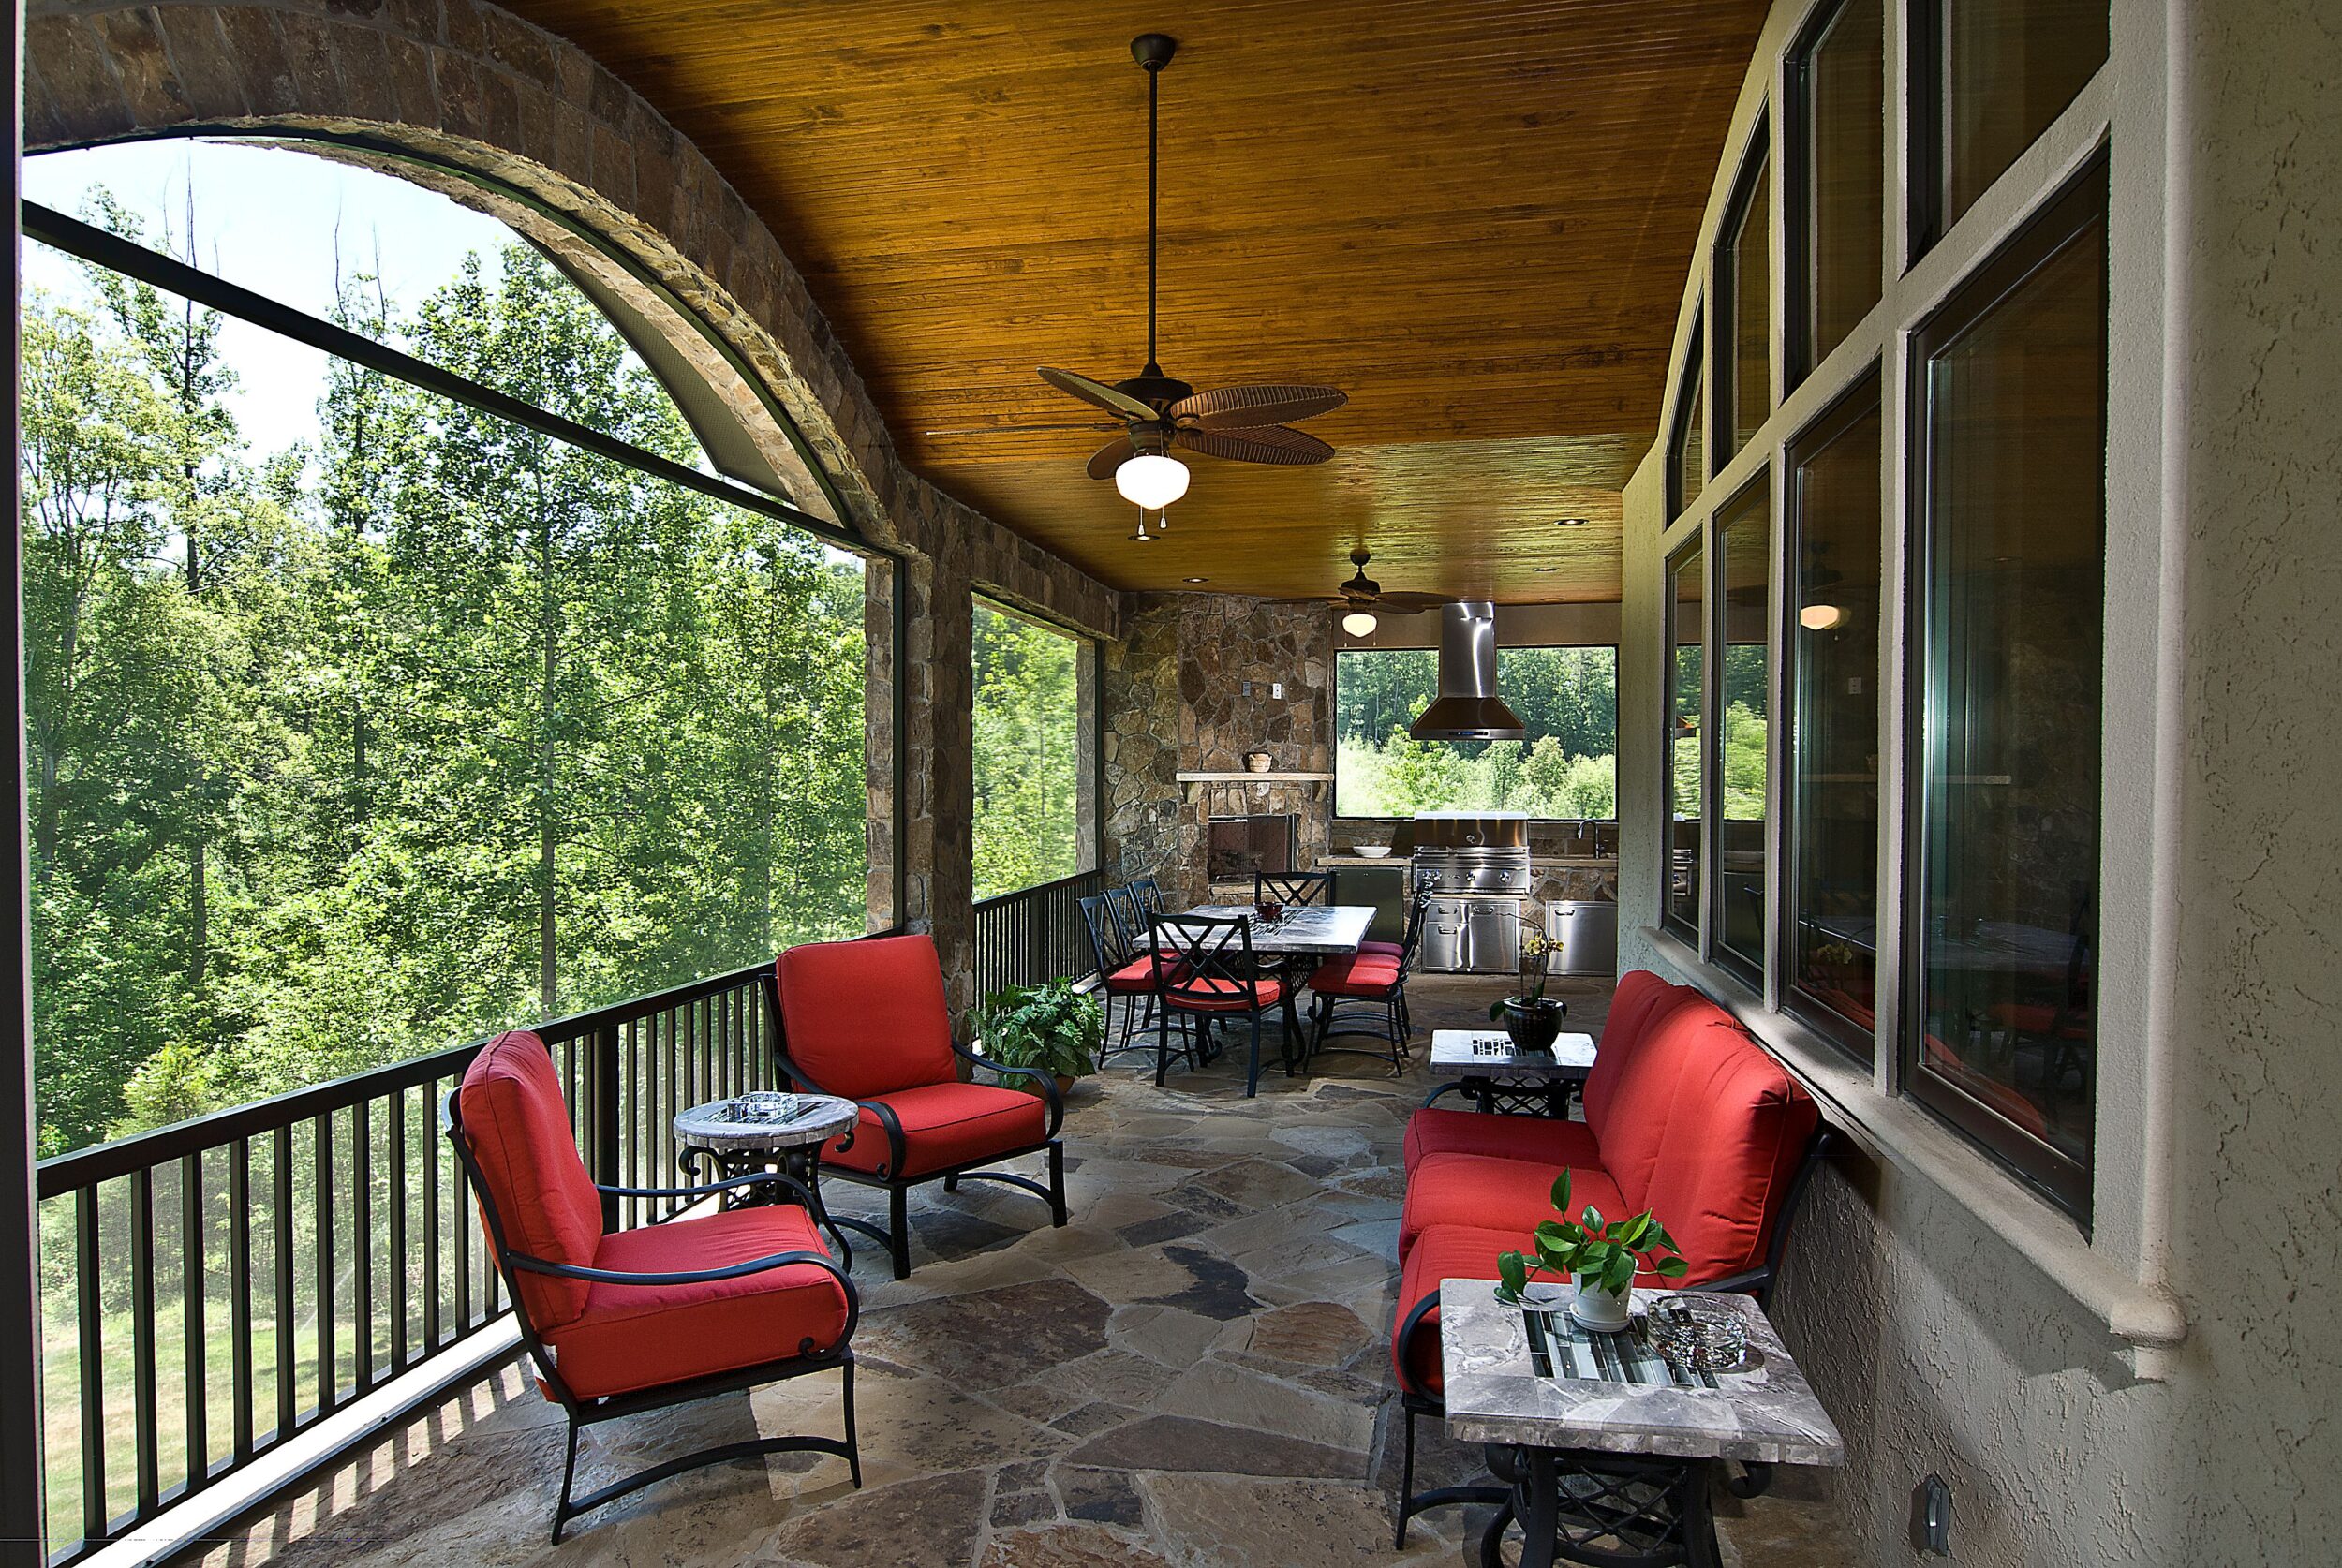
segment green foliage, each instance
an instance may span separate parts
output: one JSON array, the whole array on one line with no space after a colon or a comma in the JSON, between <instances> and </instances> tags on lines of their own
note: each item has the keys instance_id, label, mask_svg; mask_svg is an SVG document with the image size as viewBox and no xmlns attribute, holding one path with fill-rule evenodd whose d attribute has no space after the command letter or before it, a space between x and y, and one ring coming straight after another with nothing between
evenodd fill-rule
<instances>
[{"instance_id":1,"label":"green foliage","mask_svg":"<svg viewBox=\"0 0 2342 1568\"><path fill-rule=\"evenodd\" d=\"M1499 652L1499 687L1532 736L1525 742L1464 743L1412 740L1405 730L1436 691L1436 657L1428 650L1351 650L1338 654L1336 680L1337 811L1344 817L1405 817L1426 809L1464 808L1525 811L1534 817L1605 820L1616 817L1616 651L1607 647L1505 648Z\"/></svg>"},{"instance_id":2,"label":"green foliage","mask_svg":"<svg viewBox=\"0 0 2342 1568\"><path fill-rule=\"evenodd\" d=\"M1585 1277L1593 1286L1615 1294L1625 1293L1641 1266L1664 1278L1682 1279L1689 1270L1674 1241L1648 1209L1629 1219L1607 1221L1595 1206L1585 1205L1578 1220L1569 1220L1570 1176L1565 1168L1552 1186L1551 1206L1563 1218L1539 1223L1533 1236L1534 1258L1519 1251L1504 1251L1497 1260L1501 1284L1497 1298L1517 1305L1531 1279L1541 1274Z\"/></svg>"},{"instance_id":3,"label":"green foliage","mask_svg":"<svg viewBox=\"0 0 2342 1568\"><path fill-rule=\"evenodd\" d=\"M1005 1066L1035 1067L1060 1077L1078 1077L1094 1072L1104 1037L1104 1010L1098 998L1078 991L1070 979L1057 978L1040 985L1004 987L986 998L975 1020L984 1056Z\"/></svg>"},{"instance_id":4,"label":"green foliage","mask_svg":"<svg viewBox=\"0 0 2342 1568\"><path fill-rule=\"evenodd\" d=\"M1033 622L978 603L973 606L973 760L975 813L971 826L976 896L986 897L1068 877L1080 868L1078 832L1078 641Z\"/></svg>"},{"instance_id":5,"label":"green foliage","mask_svg":"<svg viewBox=\"0 0 2342 1568\"><path fill-rule=\"evenodd\" d=\"M93 310L34 294L22 305L25 659L37 1073L45 1154L460 1043L482 1032L662 987L864 925L866 816L862 565L790 529L342 362L328 369L319 451L252 454L236 428L216 318L142 285L92 269ZM443 364L687 464L699 453L676 408L608 323L536 252L515 244L401 313L363 277L344 290L344 319Z\"/></svg>"}]
</instances>

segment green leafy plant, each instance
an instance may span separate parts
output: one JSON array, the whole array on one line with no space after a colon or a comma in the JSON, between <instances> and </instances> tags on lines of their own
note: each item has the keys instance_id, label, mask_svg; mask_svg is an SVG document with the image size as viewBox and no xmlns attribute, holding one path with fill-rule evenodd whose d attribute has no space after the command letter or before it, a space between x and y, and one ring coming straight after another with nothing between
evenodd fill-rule
<instances>
[{"instance_id":1,"label":"green leafy plant","mask_svg":"<svg viewBox=\"0 0 2342 1568\"><path fill-rule=\"evenodd\" d=\"M1663 1278L1680 1279L1689 1271L1675 1243L1650 1211L1608 1223L1594 1205L1585 1205L1578 1220L1569 1219L1570 1174L1565 1168L1553 1185L1550 1203L1562 1219L1539 1223L1534 1235L1534 1258L1519 1251L1502 1252L1497 1260L1500 1279L1497 1299L1517 1306L1532 1278L1544 1274L1585 1277L1591 1285L1614 1294L1623 1294L1642 1265Z\"/></svg>"},{"instance_id":2,"label":"green leafy plant","mask_svg":"<svg viewBox=\"0 0 2342 1568\"><path fill-rule=\"evenodd\" d=\"M1036 986L1010 986L995 992L986 999L975 1020L983 1056L1004 1066L1038 1068L1062 1079L1091 1073L1104 1036L1104 1012L1097 998L1076 990L1070 979L1060 978Z\"/></svg>"}]
</instances>

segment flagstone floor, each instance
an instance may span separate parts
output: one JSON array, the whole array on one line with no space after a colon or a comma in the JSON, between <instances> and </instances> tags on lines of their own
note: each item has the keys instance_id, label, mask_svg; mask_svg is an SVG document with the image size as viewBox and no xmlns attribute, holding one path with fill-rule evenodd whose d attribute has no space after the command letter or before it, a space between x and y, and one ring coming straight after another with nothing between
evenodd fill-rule
<instances>
[{"instance_id":1,"label":"flagstone floor","mask_svg":"<svg viewBox=\"0 0 2342 1568\"><path fill-rule=\"evenodd\" d=\"M876 1247L857 1250L859 1400L866 1487L852 1490L842 1461L810 1455L704 1471L662 1483L586 1518L560 1548L545 1545L561 1456L561 1418L513 1360L393 1430L245 1529L181 1558L212 1568L261 1564L771 1564L778 1568L1286 1568L1468 1562L1482 1514L1446 1509L1417 1519L1404 1553L1389 1542L1400 1435L1386 1348L1395 1283L1401 1127L1429 1087L1419 1064L1399 1080L1361 1057L1331 1057L1308 1079L1271 1074L1249 1102L1234 1054L1157 1089L1134 1055L1077 1087L1065 1128L1071 1224L1053 1230L1032 1198L979 1184L913 1196L914 1275L896 1283ZM837 1431L836 1378L816 1377L593 1429L581 1458L580 1491L659 1455L763 1433ZM1814 1482L1784 1472L1772 1497L1744 1505L1722 1498L1727 1562L1820 1568L1849 1560ZM1420 1027L1482 1023L1492 982L1424 975L1411 983ZM1420 1485L1467 1479L1479 1456L1421 1424ZM1564 982L1575 1027L1598 1031L1609 986ZM868 1193L839 1182L829 1192L843 1212L869 1212Z\"/></svg>"}]
</instances>

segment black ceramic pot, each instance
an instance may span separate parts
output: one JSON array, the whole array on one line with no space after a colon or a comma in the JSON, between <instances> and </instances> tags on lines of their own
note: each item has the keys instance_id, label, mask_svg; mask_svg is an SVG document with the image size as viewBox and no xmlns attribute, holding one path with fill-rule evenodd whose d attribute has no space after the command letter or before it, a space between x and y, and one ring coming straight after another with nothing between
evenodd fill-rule
<instances>
[{"instance_id":1,"label":"black ceramic pot","mask_svg":"<svg viewBox=\"0 0 2342 1568\"><path fill-rule=\"evenodd\" d=\"M1551 1050L1566 1014L1565 1002L1555 998L1542 998L1532 1003L1517 997L1505 999L1504 1010L1504 1025L1517 1053L1546 1053Z\"/></svg>"}]
</instances>

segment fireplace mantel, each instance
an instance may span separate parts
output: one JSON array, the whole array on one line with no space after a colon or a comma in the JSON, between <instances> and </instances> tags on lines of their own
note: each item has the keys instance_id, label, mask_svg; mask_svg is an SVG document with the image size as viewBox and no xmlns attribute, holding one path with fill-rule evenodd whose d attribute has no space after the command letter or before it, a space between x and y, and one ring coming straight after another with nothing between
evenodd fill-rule
<instances>
[{"instance_id":1,"label":"fireplace mantel","mask_svg":"<svg viewBox=\"0 0 2342 1568\"><path fill-rule=\"evenodd\" d=\"M1262 773L1244 771L1208 772L1182 772L1174 775L1177 781L1187 784L1223 783L1324 783L1332 781L1335 776L1329 772L1308 772L1276 771Z\"/></svg>"}]
</instances>

